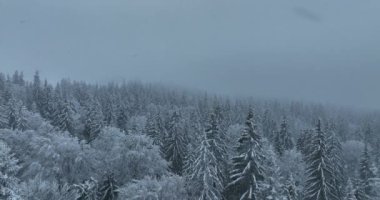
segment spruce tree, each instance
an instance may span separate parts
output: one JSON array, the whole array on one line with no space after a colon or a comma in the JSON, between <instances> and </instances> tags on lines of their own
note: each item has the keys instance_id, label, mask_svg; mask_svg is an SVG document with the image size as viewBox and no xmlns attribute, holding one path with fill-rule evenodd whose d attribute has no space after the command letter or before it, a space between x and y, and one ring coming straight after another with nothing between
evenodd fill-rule
<instances>
[{"instance_id":1,"label":"spruce tree","mask_svg":"<svg viewBox=\"0 0 380 200\"><path fill-rule=\"evenodd\" d=\"M285 184L285 188L286 200L298 200L297 191L297 187L296 187L294 179L292 175L290 175L290 176L286 182Z\"/></svg>"},{"instance_id":2,"label":"spruce tree","mask_svg":"<svg viewBox=\"0 0 380 200\"><path fill-rule=\"evenodd\" d=\"M358 200L355 195L356 191L354 188L353 184L350 178L347 183L347 185L345 191L346 191L346 195L344 199L345 200Z\"/></svg>"},{"instance_id":3,"label":"spruce tree","mask_svg":"<svg viewBox=\"0 0 380 200\"><path fill-rule=\"evenodd\" d=\"M225 138L224 134L219 125L217 117L213 112L210 116L209 122L206 125L205 129L206 139L209 140L211 150L213 154L217 159L218 163L217 164L217 173L220 180L222 180L222 181L224 185L227 180L227 148L225 142Z\"/></svg>"},{"instance_id":4,"label":"spruce tree","mask_svg":"<svg viewBox=\"0 0 380 200\"><path fill-rule=\"evenodd\" d=\"M293 149L294 148L294 144L291 137L289 132L288 131L288 127L287 122L285 116L280 126L280 131L277 132L274 143L275 143L275 149L279 156L282 156L284 152L284 151Z\"/></svg>"},{"instance_id":5,"label":"spruce tree","mask_svg":"<svg viewBox=\"0 0 380 200\"><path fill-rule=\"evenodd\" d=\"M118 196L118 186L113 175L114 174L108 174L105 178L105 179L99 186L98 195L98 199L96 200L116 200Z\"/></svg>"},{"instance_id":6,"label":"spruce tree","mask_svg":"<svg viewBox=\"0 0 380 200\"><path fill-rule=\"evenodd\" d=\"M83 181L83 183L79 184L74 184L72 187L72 189L76 191L78 194L78 198L77 196L76 200L98 200L98 184L96 180L92 178L91 179Z\"/></svg>"},{"instance_id":7,"label":"spruce tree","mask_svg":"<svg viewBox=\"0 0 380 200\"><path fill-rule=\"evenodd\" d=\"M233 166L230 177L231 181L226 187L226 191L227 199L255 200L258 200L259 186L259 182L264 180L264 170L262 164L264 159L262 149L261 138L257 132L257 127L254 122L254 115L252 110L250 110L246 119L245 126L242 132L237 149L238 156L232 158L232 162Z\"/></svg>"},{"instance_id":8,"label":"spruce tree","mask_svg":"<svg viewBox=\"0 0 380 200\"><path fill-rule=\"evenodd\" d=\"M15 200L22 199L19 197L18 190L18 183L19 181L16 175L20 169L20 166L18 165L18 161L11 152L11 150L7 144L1 140L0 141L0 199L9 200Z\"/></svg>"},{"instance_id":9,"label":"spruce tree","mask_svg":"<svg viewBox=\"0 0 380 200\"><path fill-rule=\"evenodd\" d=\"M308 178L306 182L305 189L305 200L338 200L340 199L333 184L334 181L333 166L329 157L328 154L326 145L325 134L322 130L321 126L321 122L319 119L316 130L316 134L313 139L311 149L311 153L307 156L306 160L308 166L306 171Z\"/></svg>"},{"instance_id":10,"label":"spruce tree","mask_svg":"<svg viewBox=\"0 0 380 200\"><path fill-rule=\"evenodd\" d=\"M83 135L87 142L90 142L96 138L100 132L103 127L103 116L100 107L99 103L95 100L88 105L87 105L86 109L84 125L85 125Z\"/></svg>"},{"instance_id":11,"label":"spruce tree","mask_svg":"<svg viewBox=\"0 0 380 200\"><path fill-rule=\"evenodd\" d=\"M187 145L187 141L185 135L185 133L183 129L181 121L180 116L177 112L174 112L169 123L168 130L163 142L162 151L164 154L166 160L170 163L169 166L173 172L179 175L182 175L183 170L184 160L186 156Z\"/></svg>"},{"instance_id":12,"label":"spruce tree","mask_svg":"<svg viewBox=\"0 0 380 200\"><path fill-rule=\"evenodd\" d=\"M126 107L122 102L118 107L116 115L116 126L121 130L126 132L127 130L127 124L128 118L127 109Z\"/></svg>"},{"instance_id":13,"label":"spruce tree","mask_svg":"<svg viewBox=\"0 0 380 200\"><path fill-rule=\"evenodd\" d=\"M67 100L63 100L58 103L58 109L57 109L54 117L52 123L52 125L56 126L60 131L69 131L67 132L73 133L74 129L74 123L73 116L74 112L71 105Z\"/></svg>"},{"instance_id":14,"label":"spruce tree","mask_svg":"<svg viewBox=\"0 0 380 200\"><path fill-rule=\"evenodd\" d=\"M332 125L327 125L326 133L328 134L327 137L327 153L331 161L334 178L332 183L334 187L338 197L342 197L343 195L344 172L344 162L342 158L343 153L342 152L342 146L339 139L336 134L334 126L331 124Z\"/></svg>"},{"instance_id":15,"label":"spruce tree","mask_svg":"<svg viewBox=\"0 0 380 200\"><path fill-rule=\"evenodd\" d=\"M217 158L212 150L214 141L213 143L212 139L206 139L206 135L201 143L201 144L196 151L196 156L195 160L191 163L190 168L190 174L188 178L192 184L192 193L196 193L195 194L199 200L217 200L222 199L222 194L223 186L222 181L219 176L219 162Z\"/></svg>"},{"instance_id":16,"label":"spruce tree","mask_svg":"<svg viewBox=\"0 0 380 200\"><path fill-rule=\"evenodd\" d=\"M359 176L361 181L360 190L365 194L361 196L371 197L373 194L373 187L371 181L374 177L375 179L375 175L371 168L372 167L371 160L368 150L367 144L365 144L365 146L360 163ZM361 200L363 199L359 197L359 200Z\"/></svg>"},{"instance_id":17,"label":"spruce tree","mask_svg":"<svg viewBox=\"0 0 380 200\"><path fill-rule=\"evenodd\" d=\"M163 133L163 129L161 120L159 115L158 113L156 114L150 114L147 120L146 126L145 129L146 134L153 140L153 144L156 145L160 146L162 145Z\"/></svg>"}]
</instances>

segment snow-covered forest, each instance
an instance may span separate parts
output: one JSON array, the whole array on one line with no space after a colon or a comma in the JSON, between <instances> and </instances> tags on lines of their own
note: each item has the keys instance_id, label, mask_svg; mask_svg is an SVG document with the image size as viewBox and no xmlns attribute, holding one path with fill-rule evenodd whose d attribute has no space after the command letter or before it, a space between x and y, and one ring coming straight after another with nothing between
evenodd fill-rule
<instances>
[{"instance_id":1,"label":"snow-covered forest","mask_svg":"<svg viewBox=\"0 0 380 200\"><path fill-rule=\"evenodd\" d=\"M25 200L120 200L128 199L139 200L236 200L373 200L380 199L380 113L354 110L327 105L290 101L264 100L225 97L160 85L135 82L98 85L66 80L53 85L37 74L28 82L20 71L13 74L0 74L0 199Z\"/></svg>"}]
</instances>

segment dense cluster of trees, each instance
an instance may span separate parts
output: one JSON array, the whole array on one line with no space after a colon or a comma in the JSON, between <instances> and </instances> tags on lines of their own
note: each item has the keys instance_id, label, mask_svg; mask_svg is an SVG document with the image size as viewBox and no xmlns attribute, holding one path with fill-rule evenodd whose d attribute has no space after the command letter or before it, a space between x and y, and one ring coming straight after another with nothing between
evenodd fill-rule
<instances>
[{"instance_id":1,"label":"dense cluster of trees","mask_svg":"<svg viewBox=\"0 0 380 200\"><path fill-rule=\"evenodd\" d=\"M326 105L296 102L267 101L250 99L235 99L205 94L157 85L144 84L136 82L116 84L100 85L64 80L54 85L41 80L37 71L32 81L25 81L22 73L16 71L12 76L0 74L0 199L77 200L114 200L118 199L159 200L197 199L202 200L267 200L380 200L380 112L358 111Z\"/></svg>"}]
</instances>

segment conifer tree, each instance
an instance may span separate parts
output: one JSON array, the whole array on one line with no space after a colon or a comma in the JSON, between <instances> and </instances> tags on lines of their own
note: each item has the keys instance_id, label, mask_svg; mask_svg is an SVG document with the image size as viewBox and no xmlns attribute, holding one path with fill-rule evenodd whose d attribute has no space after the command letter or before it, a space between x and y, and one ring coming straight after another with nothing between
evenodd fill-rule
<instances>
[{"instance_id":1,"label":"conifer tree","mask_svg":"<svg viewBox=\"0 0 380 200\"><path fill-rule=\"evenodd\" d=\"M121 130L126 132L127 130L127 126L128 116L126 107L122 102L117 109L116 118L116 126Z\"/></svg>"},{"instance_id":2,"label":"conifer tree","mask_svg":"<svg viewBox=\"0 0 380 200\"><path fill-rule=\"evenodd\" d=\"M167 135L164 138L162 149L163 152L165 156L165 159L171 164L169 165L173 172L179 175L182 175L183 170L184 160L186 156L187 145L187 141L185 135L184 136L185 133L183 129L181 121L180 116L177 112L174 112L169 123Z\"/></svg>"},{"instance_id":3,"label":"conifer tree","mask_svg":"<svg viewBox=\"0 0 380 200\"><path fill-rule=\"evenodd\" d=\"M322 130L321 126L321 122L319 119L316 130L316 134L313 139L311 148L311 152L306 159L308 167L306 172L308 177L305 188L305 200L338 200L340 199L333 184L334 181L333 166L330 159L328 155L326 144L325 134Z\"/></svg>"},{"instance_id":4,"label":"conifer tree","mask_svg":"<svg viewBox=\"0 0 380 200\"><path fill-rule=\"evenodd\" d=\"M83 134L84 138L89 142L90 142L96 138L100 132L103 127L103 117L102 112L101 112L99 103L95 100L94 99L86 108L86 112L84 121L85 127Z\"/></svg>"},{"instance_id":5,"label":"conifer tree","mask_svg":"<svg viewBox=\"0 0 380 200\"><path fill-rule=\"evenodd\" d=\"M53 119L52 125L56 126L60 131L69 131L67 132L73 133L74 129L74 125L73 116L74 112L71 105L67 100L63 100L58 103L58 108Z\"/></svg>"},{"instance_id":6,"label":"conifer tree","mask_svg":"<svg viewBox=\"0 0 380 200\"><path fill-rule=\"evenodd\" d=\"M297 191L294 179L292 175L290 175L290 176L286 182L285 187L286 200L298 200Z\"/></svg>"},{"instance_id":7,"label":"conifer tree","mask_svg":"<svg viewBox=\"0 0 380 200\"><path fill-rule=\"evenodd\" d=\"M20 166L18 165L18 161L11 152L11 150L7 144L1 140L0 141L0 199L9 200L21 200L18 193L17 188L18 190L18 183L20 181L16 177L17 172L20 170Z\"/></svg>"},{"instance_id":8,"label":"conifer tree","mask_svg":"<svg viewBox=\"0 0 380 200\"><path fill-rule=\"evenodd\" d=\"M336 134L335 131L333 124L329 125L328 124L326 130L327 136L327 153L331 161L334 178L332 183L334 187L338 197L342 197L343 195L344 170L344 162L342 158L342 146L339 139Z\"/></svg>"},{"instance_id":9,"label":"conifer tree","mask_svg":"<svg viewBox=\"0 0 380 200\"><path fill-rule=\"evenodd\" d=\"M371 197L373 194L373 187L371 181L374 177L375 179L375 175L371 168L372 167L371 160L368 150L367 144L365 144L365 149L364 149L360 163L359 175L361 182L360 189L364 194L363 196ZM358 199L361 200L363 199L359 197Z\"/></svg>"},{"instance_id":10,"label":"conifer tree","mask_svg":"<svg viewBox=\"0 0 380 200\"><path fill-rule=\"evenodd\" d=\"M275 143L275 149L279 156L282 156L284 152L284 151L293 149L294 148L294 144L288 131L288 127L287 122L285 116L280 126L280 131L277 132L274 143Z\"/></svg>"},{"instance_id":11,"label":"conifer tree","mask_svg":"<svg viewBox=\"0 0 380 200\"><path fill-rule=\"evenodd\" d=\"M227 148L225 142L226 138L224 135L223 131L220 129L218 121L216 117L217 117L213 112L210 116L209 122L206 125L205 129L206 139L209 140L210 147L213 154L217 159L218 163L217 164L217 173L219 178L222 182L224 184L227 180Z\"/></svg>"},{"instance_id":12,"label":"conifer tree","mask_svg":"<svg viewBox=\"0 0 380 200\"><path fill-rule=\"evenodd\" d=\"M196 151L196 157L190 167L190 174L188 178L192 184L192 193L196 193L195 194L199 200L217 200L222 199L222 194L223 186L222 181L219 177L218 173L220 172L218 168L219 162L217 158L212 150L212 143L213 143L212 139L206 139L206 135L201 143L201 144Z\"/></svg>"},{"instance_id":13,"label":"conifer tree","mask_svg":"<svg viewBox=\"0 0 380 200\"><path fill-rule=\"evenodd\" d=\"M162 145L163 135L164 135L163 132L164 132L161 119L159 115L159 113L155 114L150 114L147 120L146 126L145 129L147 135L153 140L153 144L156 145L160 146Z\"/></svg>"},{"instance_id":14,"label":"conifer tree","mask_svg":"<svg viewBox=\"0 0 380 200\"><path fill-rule=\"evenodd\" d=\"M255 200L258 200L259 186L259 182L264 180L264 170L262 164L264 159L262 149L261 138L257 132L257 127L254 122L254 117L253 112L254 111L250 110L246 119L245 127L239 140L238 139L239 145L237 149L238 156L237 156L232 159L233 167L231 171L231 177L230 175L231 182L227 185L226 190L227 199Z\"/></svg>"},{"instance_id":15,"label":"conifer tree","mask_svg":"<svg viewBox=\"0 0 380 200\"><path fill-rule=\"evenodd\" d=\"M347 185L345 191L346 191L346 195L344 199L345 200L358 200L355 195L356 191L354 188L353 184L350 178L347 183Z\"/></svg>"},{"instance_id":16,"label":"conifer tree","mask_svg":"<svg viewBox=\"0 0 380 200\"><path fill-rule=\"evenodd\" d=\"M76 200L98 200L98 184L96 180L92 178L91 179L83 181L83 183L79 184L75 184L71 187L78 193L78 198L77 196Z\"/></svg>"},{"instance_id":17,"label":"conifer tree","mask_svg":"<svg viewBox=\"0 0 380 200\"><path fill-rule=\"evenodd\" d=\"M98 195L98 199L96 200L116 200L118 196L118 186L113 175L114 174L108 174L105 178L105 179L99 186Z\"/></svg>"}]
</instances>

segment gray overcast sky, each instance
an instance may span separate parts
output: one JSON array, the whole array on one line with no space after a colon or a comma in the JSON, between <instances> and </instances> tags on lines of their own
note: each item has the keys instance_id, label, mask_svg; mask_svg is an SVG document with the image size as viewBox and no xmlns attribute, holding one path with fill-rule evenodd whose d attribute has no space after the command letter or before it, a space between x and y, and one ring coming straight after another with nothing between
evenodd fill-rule
<instances>
[{"instance_id":1,"label":"gray overcast sky","mask_svg":"<svg viewBox=\"0 0 380 200\"><path fill-rule=\"evenodd\" d=\"M380 0L374 0L123 0L0 0L0 71L9 73L17 69L23 71L30 78L35 70L40 70L42 75L52 81L65 77L77 80L96 81L121 80L138 80L169 83L225 94L292 99L323 102L367 108L380 108Z\"/></svg>"}]
</instances>

